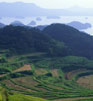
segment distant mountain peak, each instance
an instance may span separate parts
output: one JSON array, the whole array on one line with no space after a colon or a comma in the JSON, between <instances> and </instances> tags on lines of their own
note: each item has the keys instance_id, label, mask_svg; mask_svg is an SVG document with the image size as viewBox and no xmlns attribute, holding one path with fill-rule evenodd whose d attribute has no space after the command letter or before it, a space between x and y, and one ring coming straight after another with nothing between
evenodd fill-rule
<instances>
[{"instance_id":1,"label":"distant mountain peak","mask_svg":"<svg viewBox=\"0 0 93 101\"><path fill-rule=\"evenodd\" d=\"M18 26L23 26L25 25L21 22L19 21L15 21L13 22L9 25Z\"/></svg>"},{"instance_id":2,"label":"distant mountain peak","mask_svg":"<svg viewBox=\"0 0 93 101\"><path fill-rule=\"evenodd\" d=\"M13 17L20 16L24 17L33 16L52 16L50 15L54 16L58 15L56 16L91 16L93 15L92 10L93 12L93 9L89 8L82 8L78 6L75 6L71 8L63 9L48 9L47 7L47 9L39 7L39 6L33 3L16 2L9 3L7 2L1 2L0 5L0 17Z\"/></svg>"}]
</instances>

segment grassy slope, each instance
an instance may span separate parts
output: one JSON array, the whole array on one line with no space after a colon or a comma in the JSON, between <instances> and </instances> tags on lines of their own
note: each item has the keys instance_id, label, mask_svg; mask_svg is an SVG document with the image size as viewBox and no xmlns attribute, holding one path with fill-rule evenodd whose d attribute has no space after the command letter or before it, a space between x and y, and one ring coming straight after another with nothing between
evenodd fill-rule
<instances>
[{"instance_id":1,"label":"grassy slope","mask_svg":"<svg viewBox=\"0 0 93 101\"><path fill-rule=\"evenodd\" d=\"M74 100L77 101L93 101L93 98L89 98L91 99L84 99Z\"/></svg>"},{"instance_id":2,"label":"grassy slope","mask_svg":"<svg viewBox=\"0 0 93 101\"><path fill-rule=\"evenodd\" d=\"M17 94L11 95L10 94L8 99L10 100L8 101L47 101L47 100L40 98L27 95L19 94L15 93Z\"/></svg>"},{"instance_id":3,"label":"grassy slope","mask_svg":"<svg viewBox=\"0 0 93 101\"><path fill-rule=\"evenodd\" d=\"M2 87L0 87L0 101L2 101L3 97L2 96Z\"/></svg>"},{"instance_id":4,"label":"grassy slope","mask_svg":"<svg viewBox=\"0 0 93 101\"><path fill-rule=\"evenodd\" d=\"M0 101L7 101L8 98L8 101L48 101L46 100L41 98L35 97L28 95L26 95L18 93L13 93L11 94L7 92L4 88L0 87Z\"/></svg>"},{"instance_id":5,"label":"grassy slope","mask_svg":"<svg viewBox=\"0 0 93 101\"><path fill-rule=\"evenodd\" d=\"M12 57L12 62L9 61L8 63L12 63L9 65L12 66L11 64L14 63L16 63L20 61L27 61L27 63L26 64L31 65L31 69L33 70L34 74L29 76L21 77L14 79L15 78L11 79L8 78L10 83L5 83L3 80L2 83L7 85L3 86L10 91L10 90L19 92L18 94L14 93L13 95L9 95L8 93L8 97L9 101L40 101L38 99L41 101L44 101L44 99L36 98L37 97L31 97L34 96L35 96L43 98L50 99L52 100L57 99L56 101L59 99L61 99L61 101L66 98L74 98L74 99L78 97L89 97L93 96L93 91L84 88L80 86L75 82L72 81L74 80L66 80L65 78L65 74L62 70L60 67L60 69L54 68L53 67L56 65L57 68L57 64L60 60L60 65L62 60L57 58L58 61L56 62L56 57L54 60L55 60L54 63L55 65L50 64L51 60L52 62L53 60L44 57L44 59L38 56L38 53L35 58L30 54L31 55L17 56L13 58ZM51 73L53 75L51 76L46 76L47 73ZM43 61L39 61L36 66L35 63L36 62L39 60L45 60ZM45 63L46 64L48 65L46 66L50 68L47 68L45 67ZM37 66L41 66L43 68L41 68ZM31 96L27 96L29 95L33 95ZM25 95L21 94L24 93ZM35 84L32 83L36 82L35 83ZM2 95L1 98L2 100ZM23 64L25 65L25 63ZM51 67L52 66L52 69ZM19 68L18 69L19 71Z\"/></svg>"}]
</instances>

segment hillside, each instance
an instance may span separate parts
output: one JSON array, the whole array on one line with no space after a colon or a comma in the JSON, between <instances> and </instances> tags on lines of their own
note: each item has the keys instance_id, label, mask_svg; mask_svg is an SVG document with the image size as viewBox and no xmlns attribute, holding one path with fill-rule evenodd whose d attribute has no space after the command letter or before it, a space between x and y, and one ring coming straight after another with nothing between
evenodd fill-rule
<instances>
[{"instance_id":1,"label":"hillside","mask_svg":"<svg viewBox=\"0 0 93 101\"><path fill-rule=\"evenodd\" d=\"M71 50L71 54L70 55L82 56L90 58L93 58L93 43L92 45L93 41L93 37L83 32L81 32L74 28L63 24L54 24L47 26L43 31L43 33L47 33L45 34L49 35L56 40L61 41L59 42L64 42L65 45Z\"/></svg>"},{"instance_id":2,"label":"hillside","mask_svg":"<svg viewBox=\"0 0 93 101\"><path fill-rule=\"evenodd\" d=\"M42 31L36 28L32 28L24 26L25 27L19 26L7 26L3 28L0 29L0 100L3 101L72 101L93 100L93 60L91 59L85 58L87 57L91 58L89 53L83 54L83 51L86 52L83 48L87 48L87 52L91 51L92 53L92 50L90 50L90 42L92 42L93 41L92 37L87 34L81 32L72 27L66 25L58 24L53 24L49 26L48 26ZM74 56L74 55L78 55L79 56ZM92 55L91 53L91 57L92 59ZM91 46L92 48L92 43ZM81 52L82 54L79 53Z\"/></svg>"},{"instance_id":3,"label":"hillside","mask_svg":"<svg viewBox=\"0 0 93 101\"><path fill-rule=\"evenodd\" d=\"M0 24L0 28L6 27L5 26L5 24L1 23Z\"/></svg>"},{"instance_id":4,"label":"hillside","mask_svg":"<svg viewBox=\"0 0 93 101\"><path fill-rule=\"evenodd\" d=\"M7 63L6 61L0 62L0 84L4 89L0 90L0 96L1 100L2 98L7 100L8 98L8 101L48 101L66 101L64 100L70 101L82 99L93 99L93 86L92 88L93 80L93 76L91 78L90 77L90 75L93 75L93 65L93 60L89 60L85 58L81 57L70 56L62 57L46 57L44 54L40 53L31 53L33 54L17 55L9 57L6 57ZM87 88L86 89L84 85L87 83L85 83L81 85L78 84L82 83L78 80L82 78L85 79L84 76L88 76L86 77L89 78L90 78L89 80L90 83L87 84ZM40 98L44 98L45 99L40 99ZM3 53L1 56L4 55Z\"/></svg>"},{"instance_id":5,"label":"hillside","mask_svg":"<svg viewBox=\"0 0 93 101\"><path fill-rule=\"evenodd\" d=\"M91 28L93 26L89 23L82 23L78 21L73 21L67 24L67 25L71 26L79 30Z\"/></svg>"},{"instance_id":6,"label":"hillside","mask_svg":"<svg viewBox=\"0 0 93 101\"><path fill-rule=\"evenodd\" d=\"M63 56L67 55L67 51L68 51L66 46L64 45L65 44L54 40L47 35L46 35L42 33L38 30L34 28L21 27L21 26L18 27L14 26L16 27L12 26L7 26L1 29L0 30L0 49L5 50L3 49L7 49L11 52L17 54L15 53L20 54L24 53L39 52L44 52L49 55L56 55Z\"/></svg>"},{"instance_id":7,"label":"hillside","mask_svg":"<svg viewBox=\"0 0 93 101\"><path fill-rule=\"evenodd\" d=\"M19 21L15 21L13 22L9 25L16 26L26 26L24 24Z\"/></svg>"}]
</instances>

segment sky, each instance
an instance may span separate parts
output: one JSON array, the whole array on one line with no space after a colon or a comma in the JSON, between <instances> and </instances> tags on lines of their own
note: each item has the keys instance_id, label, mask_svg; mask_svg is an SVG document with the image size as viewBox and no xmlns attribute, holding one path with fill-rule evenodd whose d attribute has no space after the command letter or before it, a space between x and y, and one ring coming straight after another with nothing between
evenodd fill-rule
<instances>
[{"instance_id":1,"label":"sky","mask_svg":"<svg viewBox=\"0 0 93 101\"><path fill-rule=\"evenodd\" d=\"M75 6L77 6L87 8L93 8L93 0L0 0L0 2L21 2L19 1L29 3L34 3L41 7L46 8L53 8L57 9L58 7L58 9L63 8L69 8Z\"/></svg>"}]
</instances>

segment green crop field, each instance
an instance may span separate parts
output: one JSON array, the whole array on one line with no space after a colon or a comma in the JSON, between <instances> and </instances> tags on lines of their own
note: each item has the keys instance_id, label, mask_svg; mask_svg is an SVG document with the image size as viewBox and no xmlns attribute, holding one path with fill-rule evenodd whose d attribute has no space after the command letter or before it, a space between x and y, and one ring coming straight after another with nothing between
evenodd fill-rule
<instances>
[{"instance_id":1,"label":"green crop field","mask_svg":"<svg viewBox=\"0 0 93 101\"><path fill-rule=\"evenodd\" d=\"M82 85L79 83L85 82L88 80L92 81L90 82L89 82L92 87L93 72L92 70L85 68L83 68L83 62L86 61L84 58L73 57L71 56L61 58L57 57L45 57L45 54L41 53L33 53L35 54L22 55L18 55L11 57L6 57L7 62L1 63L0 65L0 69L5 66L4 72L3 75L1 72L0 77L0 83L1 87L0 94L0 101L83 101L83 99L89 99L84 101L91 101L91 100L93 97L93 88L85 87L82 83ZM78 67L79 66L81 66L81 68L77 69L73 69L74 65ZM88 67L88 61L85 65ZM66 68L71 70L66 70ZM79 81L82 79L82 82ZM9 60L13 59L12 60L12 61ZM73 60L74 58L74 62Z\"/></svg>"}]
</instances>

